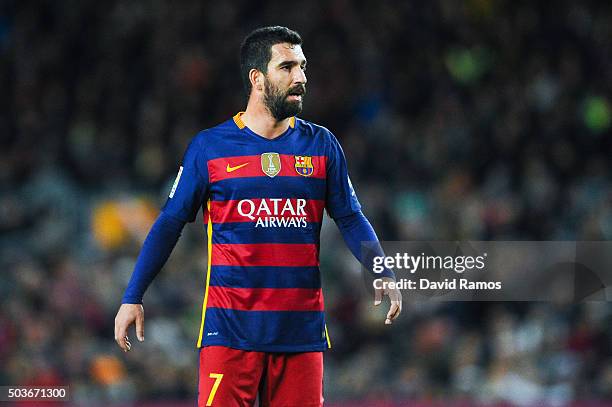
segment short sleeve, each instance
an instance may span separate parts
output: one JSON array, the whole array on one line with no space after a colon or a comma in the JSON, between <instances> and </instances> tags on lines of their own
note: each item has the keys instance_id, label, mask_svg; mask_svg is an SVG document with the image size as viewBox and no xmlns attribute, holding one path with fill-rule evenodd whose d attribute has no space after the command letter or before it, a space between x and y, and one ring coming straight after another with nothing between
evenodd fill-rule
<instances>
[{"instance_id":1,"label":"short sleeve","mask_svg":"<svg viewBox=\"0 0 612 407\"><path fill-rule=\"evenodd\" d=\"M189 145L184 155L183 160L171 189L167 200L162 210L165 213L186 222L193 222L200 207L202 206L205 199L208 187L208 173L206 159L202 143L202 136L196 136Z\"/></svg>"},{"instance_id":2,"label":"short sleeve","mask_svg":"<svg viewBox=\"0 0 612 407\"><path fill-rule=\"evenodd\" d=\"M347 165L344 153L338 141L334 135L329 133L330 146L327 161L327 177L326 208L328 213L332 218L336 219L344 217L360 211L361 207L350 180L348 173Z\"/></svg>"}]
</instances>

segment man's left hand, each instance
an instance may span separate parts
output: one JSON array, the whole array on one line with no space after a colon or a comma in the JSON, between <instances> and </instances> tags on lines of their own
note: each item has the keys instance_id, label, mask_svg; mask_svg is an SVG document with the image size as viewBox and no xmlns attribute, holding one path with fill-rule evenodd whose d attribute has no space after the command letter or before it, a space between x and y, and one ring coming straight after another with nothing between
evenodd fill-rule
<instances>
[{"instance_id":1,"label":"man's left hand","mask_svg":"<svg viewBox=\"0 0 612 407\"><path fill-rule=\"evenodd\" d=\"M375 298L374 305L377 306L382 303L383 294L389 296L391 303L391 305L386 317L385 322L386 325L390 325L397 318L401 312L402 308L402 296L400 290L396 288L392 289L388 288L388 284L384 284L384 288L375 288ZM389 277L383 277L382 279L383 283L395 282L395 280Z\"/></svg>"}]
</instances>

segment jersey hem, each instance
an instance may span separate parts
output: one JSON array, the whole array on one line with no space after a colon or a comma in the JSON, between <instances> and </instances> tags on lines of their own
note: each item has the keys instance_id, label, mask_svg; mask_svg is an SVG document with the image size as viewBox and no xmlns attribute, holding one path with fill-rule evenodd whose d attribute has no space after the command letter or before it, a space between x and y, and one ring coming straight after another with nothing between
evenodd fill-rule
<instances>
[{"instance_id":1,"label":"jersey hem","mask_svg":"<svg viewBox=\"0 0 612 407\"><path fill-rule=\"evenodd\" d=\"M201 345L199 348L210 346L223 346L240 350L263 352L280 352L289 353L312 352L324 351L328 349L327 342L314 344L296 345L271 345L251 344L244 342L234 342L221 339L216 340L203 340Z\"/></svg>"}]
</instances>

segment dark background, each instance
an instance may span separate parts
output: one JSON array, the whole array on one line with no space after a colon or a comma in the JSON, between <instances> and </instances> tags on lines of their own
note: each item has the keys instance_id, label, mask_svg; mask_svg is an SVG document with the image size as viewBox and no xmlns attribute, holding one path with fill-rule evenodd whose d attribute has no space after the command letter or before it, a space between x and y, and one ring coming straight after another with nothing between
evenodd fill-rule
<instances>
[{"instance_id":1,"label":"dark background","mask_svg":"<svg viewBox=\"0 0 612 407\"><path fill-rule=\"evenodd\" d=\"M146 341L124 355L113 342L113 320L142 242L168 192L189 139L200 130L220 123L246 107L238 66L238 48L245 35L261 25L285 25L301 33L308 62L308 92L301 117L330 128L344 146L356 191L381 240L612 240L611 136L612 118L612 7L609 2L476 0L255 2L249 1L2 1L0 8L0 384L69 384L74 402L83 405L159 400L192 401L195 397L197 355L194 344L198 332L206 262L205 233L199 220L187 227L173 255L145 296ZM373 406L389 401L514 403L520 405L564 405L576 401L612 401L612 306L608 303L458 303L411 306L391 328L383 325L385 309L374 309L361 284L356 264L328 218L323 231L321 261L332 350L326 353L325 399L344 406L357 399Z\"/></svg>"}]
</instances>

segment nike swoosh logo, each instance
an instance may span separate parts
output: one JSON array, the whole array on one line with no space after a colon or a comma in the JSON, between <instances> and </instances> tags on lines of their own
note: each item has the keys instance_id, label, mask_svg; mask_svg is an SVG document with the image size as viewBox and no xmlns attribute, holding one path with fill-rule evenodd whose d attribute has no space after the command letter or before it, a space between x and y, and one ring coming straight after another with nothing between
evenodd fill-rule
<instances>
[{"instance_id":1,"label":"nike swoosh logo","mask_svg":"<svg viewBox=\"0 0 612 407\"><path fill-rule=\"evenodd\" d=\"M227 163L226 172L228 173L232 172L241 168L249 164L249 162L243 164L233 167L232 167L228 164Z\"/></svg>"}]
</instances>

